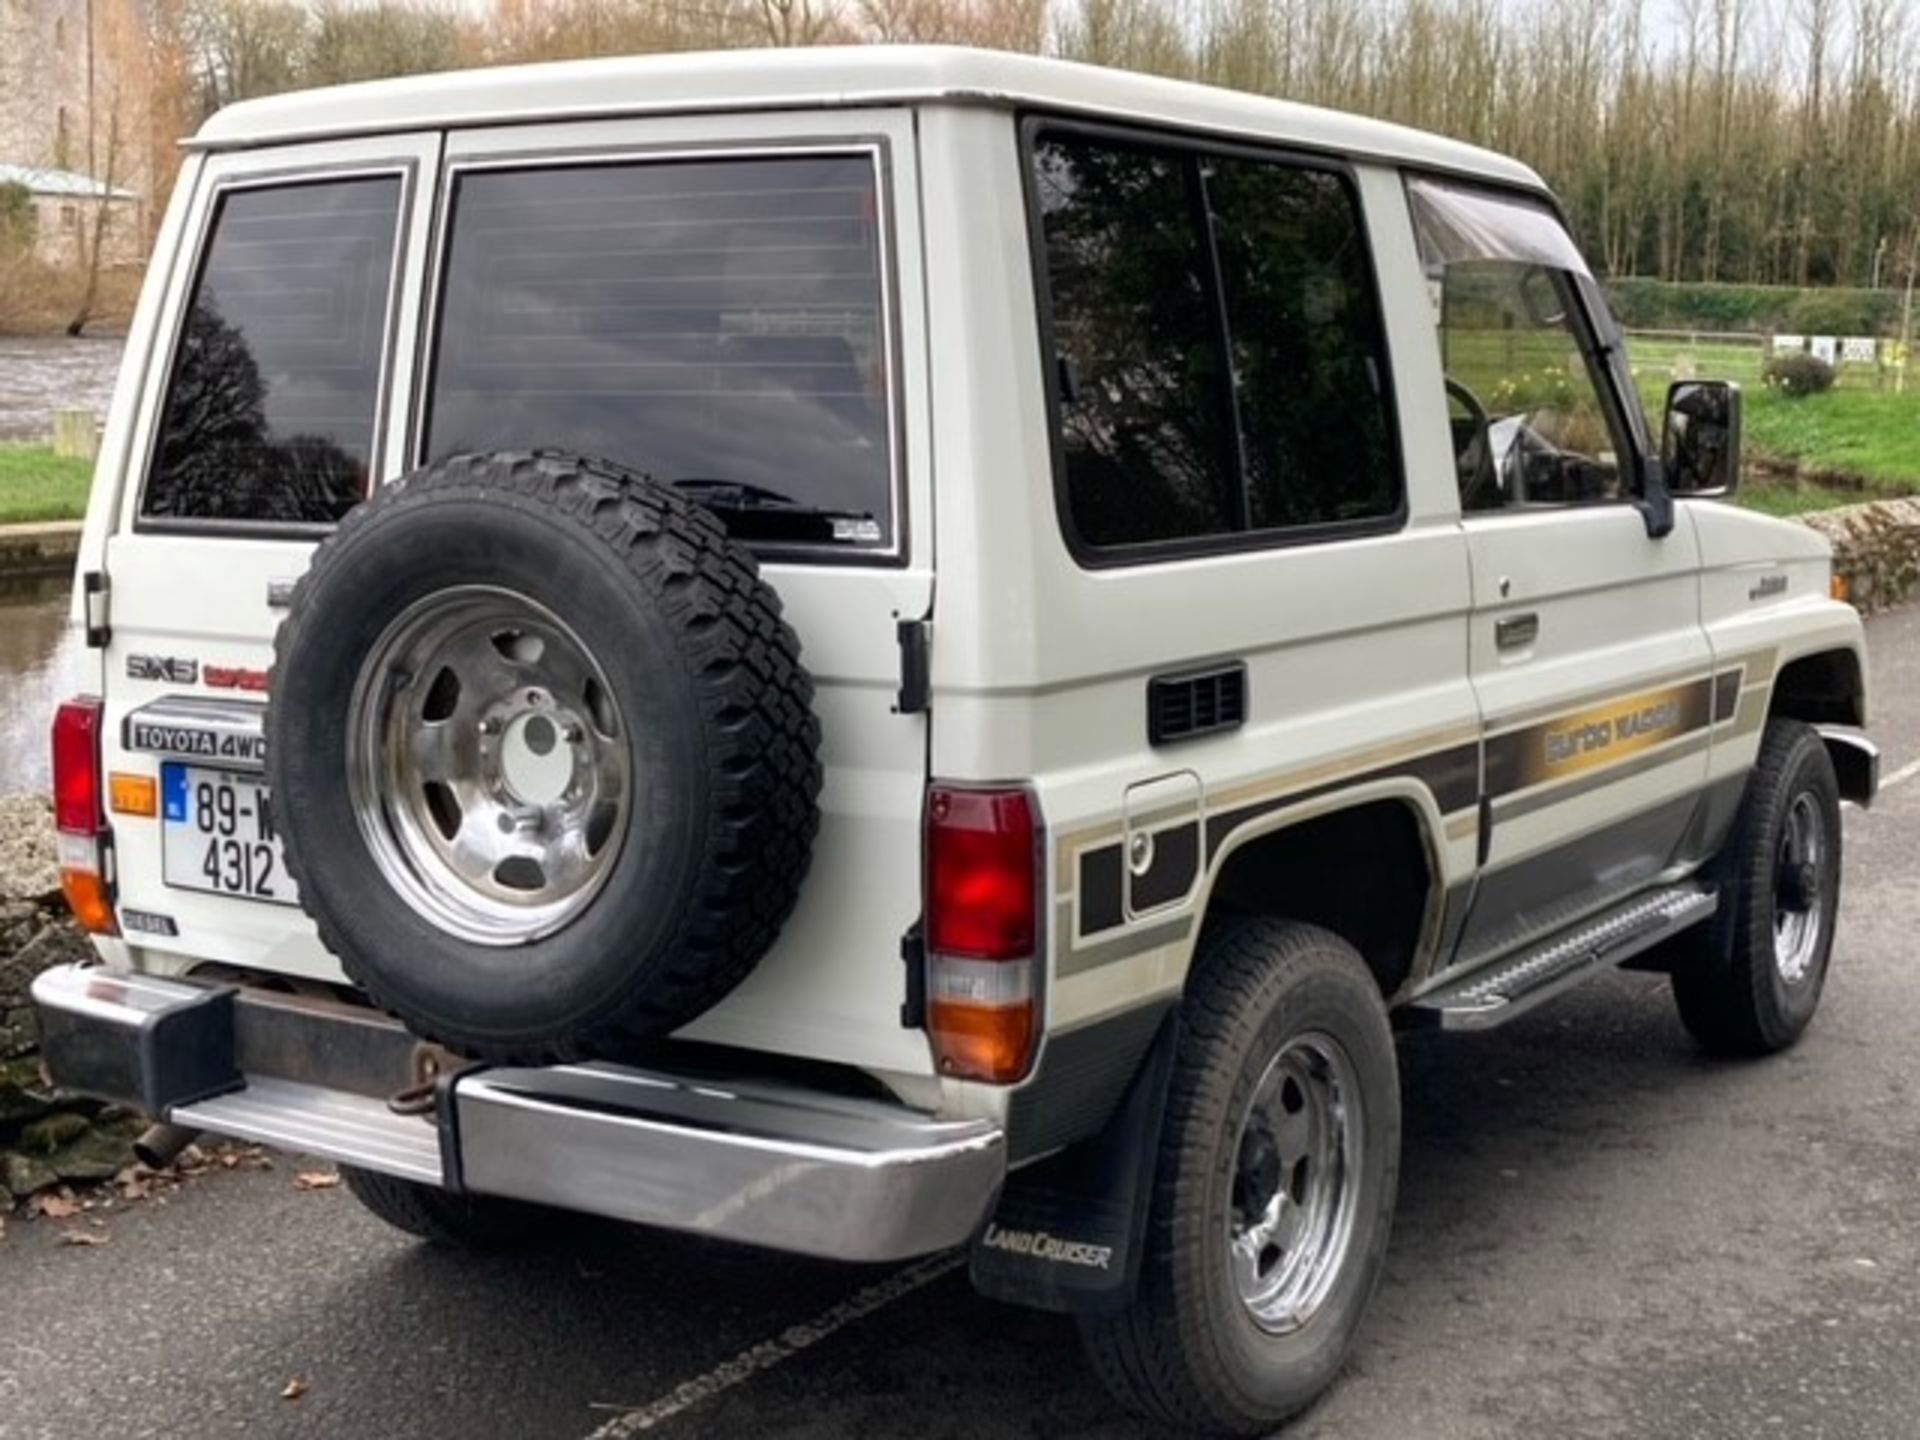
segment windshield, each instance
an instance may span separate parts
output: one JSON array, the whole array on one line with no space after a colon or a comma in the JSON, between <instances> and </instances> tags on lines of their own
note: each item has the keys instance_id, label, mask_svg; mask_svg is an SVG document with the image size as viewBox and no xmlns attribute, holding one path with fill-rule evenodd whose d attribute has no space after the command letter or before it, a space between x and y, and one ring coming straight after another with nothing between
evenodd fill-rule
<instances>
[{"instance_id":1,"label":"windshield","mask_svg":"<svg viewBox=\"0 0 1920 1440\"><path fill-rule=\"evenodd\" d=\"M680 486L712 508L743 538L850 549L890 548L894 531L891 381L877 169L871 152L472 170L455 179L426 444L428 461L460 452L550 448L610 459ZM815 511L841 520L770 532L767 497L776 495L789 516Z\"/></svg>"}]
</instances>

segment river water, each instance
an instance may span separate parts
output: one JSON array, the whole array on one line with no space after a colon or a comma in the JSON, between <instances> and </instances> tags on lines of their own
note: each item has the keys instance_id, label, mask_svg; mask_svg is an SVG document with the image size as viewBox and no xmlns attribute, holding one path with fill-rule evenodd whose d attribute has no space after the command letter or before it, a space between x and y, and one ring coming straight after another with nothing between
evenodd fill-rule
<instances>
[{"instance_id":1,"label":"river water","mask_svg":"<svg viewBox=\"0 0 1920 1440\"><path fill-rule=\"evenodd\" d=\"M67 630L68 576L16 577L0 574L0 793L46 789L49 783L48 732L53 706L83 687L84 649L77 634ZM124 345L122 338L0 337L0 443L45 441L51 430L54 411L85 407L104 419Z\"/></svg>"},{"instance_id":2,"label":"river water","mask_svg":"<svg viewBox=\"0 0 1920 1440\"><path fill-rule=\"evenodd\" d=\"M0 337L0 442L43 442L50 434L55 410L86 407L104 420L109 403L124 344L123 338Z\"/></svg>"},{"instance_id":3,"label":"river water","mask_svg":"<svg viewBox=\"0 0 1920 1440\"><path fill-rule=\"evenodd\" d=\"M0 794L34 790L45 791L49 783L49 729L53 706L84 687L85 651L79 634L67 627L69 579L59 576L9 579L0 576Z\"/></svg>"}]
</instances>

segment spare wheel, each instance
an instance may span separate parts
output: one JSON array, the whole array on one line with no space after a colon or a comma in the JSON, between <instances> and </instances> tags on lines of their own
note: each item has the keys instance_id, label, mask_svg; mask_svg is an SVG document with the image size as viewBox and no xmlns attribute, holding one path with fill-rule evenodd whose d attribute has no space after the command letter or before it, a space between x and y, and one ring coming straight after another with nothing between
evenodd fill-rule
<instances>
[{"instance_id":1,"label":"spare wheel","mask_svg":"<svg viewBox=\"0 0 1920 1440\"><path fill-rule=\"evenodd\" d=\"M451 457L382 488L319 545L278 635L267 723L267 769L301 902L346 973L421 1035L483 1058L536 1060L611 1055L685 1023L729 992L771 946L798 896L816 827L820 769L811 684L775 593L715 517L669 487L605 462L541 453Z\"/></svg>"}]
</instances>

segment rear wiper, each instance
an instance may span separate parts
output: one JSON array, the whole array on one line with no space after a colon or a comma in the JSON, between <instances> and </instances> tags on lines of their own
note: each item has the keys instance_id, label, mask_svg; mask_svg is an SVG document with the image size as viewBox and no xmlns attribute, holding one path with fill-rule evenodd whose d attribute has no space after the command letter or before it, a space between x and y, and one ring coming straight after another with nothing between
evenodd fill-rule
<instances>
[{"instance_id":1,"label":"rear wiper","mask_svg":"<svg viewBox=\"0 0 1920 1440\"><path fill-rule=\"evenodd\" d=\"M749 482L703 477L682 477L669 483L723 518L731 534L743 539L859 543L876 543L883 538L881 526L872 513L840 510L808 504L776 491Z\"/></svg>"}]
</instances>

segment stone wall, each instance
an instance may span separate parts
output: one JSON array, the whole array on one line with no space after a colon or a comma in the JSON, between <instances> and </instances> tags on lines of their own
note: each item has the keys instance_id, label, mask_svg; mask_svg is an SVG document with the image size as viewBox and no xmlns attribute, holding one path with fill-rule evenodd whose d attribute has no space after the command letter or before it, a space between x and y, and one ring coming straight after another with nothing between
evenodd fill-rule
<instances>
[{"instance_id":1,"label":"stone wall","mask_svg":"<svg viewBox=\"0 0 1920 1440\"><path fill-rule=\"evenodd\" d=\"M28 990L33 977L50 966L87 958L92 946L72 923L59 890L51 812L40 796L0 797L0 1213L13 1201L60 1183L108 1180L134 1162L129 1143L144 1122L117 1108L56 1095L44 1082L37 1055L37 1032Z\"/></svg>"},{"instance_id":2,"label":"stone wall","mask_svg":"<svg viewBox=\"0 0 1920 1440\"><path fill-rule=\"evenodd\" d=\"M1835 572L1846 579L1851 600L1863 613L1887 607L1907 597L1920 577L1920 498L1884 500L1817 512L1802 517L1804 523L1826 536L1835 548Z\"/></svg>"},{"instance_id":3,"label":"stone wall","mask_svg":"<svg viewBox=\"0 0 1920 1440\"><path fill-rule=\"evenodd\" d=\"M16 576L71 574L78 551L83 528L80 522L42 522L29 524L0 526L0 579Z\"/></svg>"}]
</instances>

